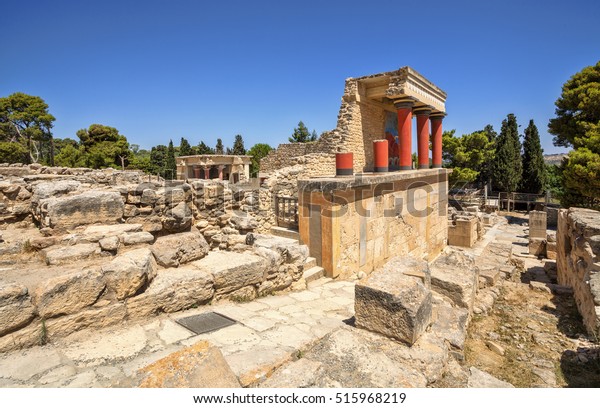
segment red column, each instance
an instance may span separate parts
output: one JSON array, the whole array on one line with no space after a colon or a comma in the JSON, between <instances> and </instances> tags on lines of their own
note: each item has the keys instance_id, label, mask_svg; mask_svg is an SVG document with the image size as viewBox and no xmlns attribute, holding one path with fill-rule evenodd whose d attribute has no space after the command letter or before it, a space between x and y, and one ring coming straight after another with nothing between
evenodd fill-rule
<instances>
[{"instance_id":1,"label":"red column","mask_svg":"<svg viewBox=\"0 0 600 408\"><path fill-rule=\"evenodd\" d=\"M429 169L429 116L431 111L423 109L416 112L417 120L417 130L418 152L418 169Z\"/></svg>"},{"instance_id":2,"label":"red column","mask_svg":"<svg viewBox=\"0 0 600 408\"><path fill-rule=\"evenodd\" d=\"M374 140L373 143L374 165L373 172L388 172L389 166L388 159L388 155L389 145L386 139L380 140Z\"/></svg>"},{"instance_id":3,"label":"red column","mask_svg":"<svg viewBox=\"0 0 600 408\"><path fill-rule=\"evenodd\" d=\"M209 167L205 167L204 169L204 173L205 177L204 178L208 180L210 177L210 169Z\"/></svg>"},{"instance_id":4,"label":"red column","mask_svg":"<svg viewBox=\"0 0 600 408\"><path fill-rule=\"evenodd\" d=\"M201 170L199 166L194 166L193 168L194 178L199 179L200 177L200 170Z\"/></svg>"},{"instance_id":5,"label":"red column","mask_svg":"<svg viewBox=\"0 0 600 408\"><path fill-rule=\"evenodd\" d=\"M353 175L353 152L347 152L345 153L336 153L336 176L344 176Z\"/></svg>"},{"instance_id":6,"label":"red column","mask_svg":"<svg viewBox=\"0 0 600 408\"><path fill-rule=\"evenodd\" d=\"M412 112L413 102L407 101L409 102L398 102L394 104L397 109L398 123L399 149L400 149L399 157L399 170L408 170L412 169L412 148L411 144L412 140Z\"/></svg>"},{"instance_id":7,"label":"red column","mask_svg":"<svg viewBox=\"0 0 600 408\"><path fill-rule=\"evenodd\" d=\"M218 165L219 175L219 180L223 180L223 171L225 166L221 165L219 167Z\"/></svg>"},{"instance_id":8,"label":"red column","mask_svg":"<svg viewBox=\"0 0 600 408\"><path fill-rule=\"evenodd\" d=\"M443 116L439 115L439 116L431 116L432 140L432 168L442 168L442 124Z\"/></svg>"}]
</instances>

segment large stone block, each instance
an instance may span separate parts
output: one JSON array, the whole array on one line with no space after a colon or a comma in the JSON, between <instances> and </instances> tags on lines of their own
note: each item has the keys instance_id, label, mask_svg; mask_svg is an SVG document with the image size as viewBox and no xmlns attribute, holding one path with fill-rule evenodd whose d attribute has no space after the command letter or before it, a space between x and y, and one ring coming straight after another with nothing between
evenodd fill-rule
<instances>
[{"instance_id":1,"label":"large stone block","mask_svg":"<svg viewBox=\"0 0 600 408\"><path fill-rule=\"evenodd\" d=\"M142 230L142 224L115 224L113 225L95 225L87 227L80 235L80 241L97 242L104 238L122 235L122 234L129 233L137 232Z\"/></svg>"},{"instance_id":2,"label":"large stone block","mask_svg":"<svg viewBox=\"0 0 600 408\"><path fill-rule=\"evenodd\" d=\"M193 345L171 354L139 370L134 377L131 385L143 388L240 388L241 386L236 376L229 366L218 348L205 341L201 341Z\"/></svg>"},{"instance_id":3,"label":"large stone block","mask_svg":"<svg viewBox=\"0 0 600 408\"><path fill-rule=\"evenodd\" d=\"M152 246L152 251L158 263L165 267L176 267L182 264L197 260L203 258L210 250L209 246L202 234L194 231L190 232L176 234L159 237Z\"/></svg>"},{"instance_id":4,"label":"large stone block","mask_svg":"<svg viewBox=\"0 0 600 408\"><path fill-rule=\"evenodd\" d=\"M105 287L101 272L94 270L85 270L80 272L75 272L49 279L36 288L33 294L33 303L38 308L38 313L42 318L75 313L85 307L94 304Z\"/></svg>"},{"instance_id":5,"label":"large stone block","mask_svg":"<svg viewBox=\"0 0 600 408\"><path fill-rule=\"evenodd\" d=\"M73 228L80 225L99 224L108 224L117 223L122 219L124 210L124 204L120 194L117 192L92 190L77 195L58 197L53 197L41 200L40 205L42 209L42 224L55 229L62 230Z\"/></svg>"},{"instance_id":6,"label":"large stone block","mask_svg":"<svg viewBox=\"0 0 600 408\"><path fill-rule=\"evenodd\" d=\"M138 290L152 281L156 274L156 262L150 250L146 248L134 250L117 257L110 262L102 267L102 273L109 289L113 291L117 299L121 300L134 295Z\"/></svg>"},{"instance_id":7,"label":"large stone block","mask_svg":"<svg viewBox=\"0 0 600 408\"><path fill-rule=\"evenodd\" d=\"M547 216L545 211L531 211L529 214L529 238L531 239L535 238L542 239L546 239L547 235Z\"/></svg>"},{"instance_id":8,"label":"large stone block","mask_svg":"<svg viewBox=\"0 0 600 408\"><path fill-rule=\"evenodd\" d=\"M214 277L214 283L217 295L232 292L245 286L262 283L266 276L267 263L263 257L246 253L237 253L233 256L227 252L210 252L208 256L201 260L191 263L197 268L211 273Z\"/></svg>"},{"instance_id":9,"label":"large stone block","mask_svg":"<svg viewBox=\"0 0 600 408\"><path fill-rule=\"evenodd\" d=\"M357 326L389 336L412 345L426 329L431 321L432 309L432 294L425 286L420 279L403 274L400 269L395 270L379 270L374 272L366 278L358 282L355 287L355 317Z\"/></svg>"},{"instance_id":10,"label":"large stone block","mask_svg":"<svg viewBox=\"0 0 600 408\"><path fill-rule=\"evenodd\" d=\"M100 253L100 246L95 243L84 244L71 245L58 248L51 247L40 251L45 261L49 265L56 265L90 257L91 256Z\"/></svg>"},{"instance_id":11,"label":"large stone block","mask_svg":"<svg viewBox=\"0 0 600 408\"><path fill-rule=\"evenodd\" d=\"M169 313L186 309L193 306L205 303L214 296L213 277L209 272L198 269L192 266L183 266L183 267L161 270L145 292L127 300L128 315L135 318L152 315L161 311Z\"/></svg>"},{"instance_id":12,"label":"large stone block","mask_svg":"<svg viewBox=\"0 0 600 408\"><path fill-rule=\"evenodd\" d=\"M540 238L531 238L530 237L528 247L530 255L531 254L537 256L546 256L546 239Z\"/></svg>"},{"instance_id":13,"label":"large stone block","mask_svg":"<svg viewBox=\"0 0 600 408\"><path fill-rule=\"evenodd\" d=\"M473 260L462 253L454 252L443 254L431 265L431 284L433 290L448 297L455 305L472 310L473 304L476 294L478 286L478 271L474 264Z\"/></svg>"},{"instance_id":14,"label":"large stone block","mask_svg":"<svg viewBox=\"0 0 600 408\"><path fill-rule=\"evenodd\" d=\"M35 309L31 303L27 288L23 285L11 284L6 286L0 287L0 336L24 326L32 320L34 316Z\"/></svg>"}]
</instances>

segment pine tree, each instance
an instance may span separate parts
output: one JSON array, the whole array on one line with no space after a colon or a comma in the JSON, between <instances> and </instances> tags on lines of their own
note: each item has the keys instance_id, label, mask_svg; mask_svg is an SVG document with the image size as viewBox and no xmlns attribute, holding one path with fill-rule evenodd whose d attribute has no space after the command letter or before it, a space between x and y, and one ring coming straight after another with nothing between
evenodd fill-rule
<instances>
[{"instance_id":1,"label":"pine tree","mask_svg":"<svg viewBox=\"0 0 600 408\"><path fill-rule=\"evenodd\" d=\"M302 121L300 121L297 128L294 128L294 131L291 137L288 138L289 142L294 143L305 143L309 141L310 141L311 136L307 128Z\"/></svg>"},{"instance_id":2,"label":"pine tree","mask_svg":"<svg viewBox=\"0 0 600 408\"><path fill-rule=\"evenodd\" d=\"M490 185L492 181L494 157L494 146L498 136L494 129L492 125L489 124L484 127L483 131L486 135L491 149L489 157L485 162L482 167L481 171L478 178L479 181L487 185Z\"/></svg>"},{"instance_id":3,"label":"pine tree","mask_svg":"<svg viewBox=\"0 0 600 408\"><path fill-rule=\"evenodd\" d=\"M224 153L224 147L221 139L219 138L218 138L216 143L215 150L215 154L219 155L223 155Z\"/></svg>"},{"instance_id":4,"label":"pine tree","mask_svg":"<svg viewBox=\"0 0 600 408\"><path fill-rule=\"evenodd\" d=\"M238 135L235 136L232 152L233 155L245 155L246 153L246 149L245 149L243 140L242 136L238 134Z\"/></svg>"},{"instance_id":5,"label":"pine tree","mask_svg":"<svg viewBox=\"0 0 600 408\"><path fill-rule=\"evenodd\" d=\"M311 141L316 141L318 138L316 131L313 128L313 130L310 137L310 141L313 142Z\"/></svg>"},{"instance_id":6,"label":"pine tree","mask_svg":"<svg viewBox=\"0 0 600 408\"><path fill-rule=\"evenodd\" d=\"M201 141L197 147L196 150L196 154L201 155L206 155L215 154L215 151L207 145L202 141Z\"/></svg>"},{"instance_id":7,"label":"pine tree","mask_svg":"<svg viewBox=\"0 0 600 408\"><path fill-rule=\"evenodd\" d=\"M520 185L522 175L521 146L519 138L517 120L514 114L509 114L505 120L503 120L500 134L496 141L495 157L493 165L492 177L495 190L507 192L515 192Z\"/></svg>"},{"instance_id":8,"label":"pine tree","mask_svg":"<svg viewBox=\"0 0 600 408\"><path fill-rule=\"evenodd\" d=\"M523 169L521 185L521 191L526 193L539 194L544 190L545 182L545 164L539 136L538 130L532 119L529 124L524 133L523 150Z\"/></svg>"},{"instance_id":9,"label":"pine tree","mask_svg":"<svg viewBox=\"0 0 600 408\"><path fill-rule=\"evenodd\" d=\"M172 140L170 140L167 150L165 161L165 179L172 180L176 178L177 171L176 164L175 156L175 152Z\"/></svg>"},{"instance_id":10,"label":"pine tree","mask_svg":"<svg viewBox=\"0 0 600 408\"><path fill-rule=\"evenodd\" d=\"M186 139L182 137L180 142L179 151L179 156L187 156L194 155L195 153L195 148L194 150Z\"/></svg>"}]
</instances>

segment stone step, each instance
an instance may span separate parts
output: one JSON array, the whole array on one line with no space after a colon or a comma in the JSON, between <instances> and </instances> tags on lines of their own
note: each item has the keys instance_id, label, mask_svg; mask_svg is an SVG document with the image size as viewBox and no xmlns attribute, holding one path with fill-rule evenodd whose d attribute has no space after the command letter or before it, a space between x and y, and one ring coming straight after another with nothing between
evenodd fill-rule
<instances>
[{"instance_id":1,"label":"stone step","mask_svg":"<svg viewBox=\"0 0 600 408\"><path fill-rule=\"evenodd\" d=\"M303 277L307 285L312 282L324 277L324 272L325 272L323 268L318 266L314 266L312 267L304 270Z\"/></svg>"},{"instance_id":2,"label":"stone step","mask_svg":"<svg viewBox=\"0 0 600 408\"><path fill-rule=\"evenodd\" d=\"M283 227L273 226L270 231L272 235L281 237L286 238L294 239L299 241L299 235L298 231L291 229L285 228Z\"/></svg>"},{"instance_id":3,"label":"stone step","mask_svg":"<svg viewBox=\"0 0 600 408\"><path fill-rule=\"evenodd\" d=\"M309 283L308 281L307 284L307 288L310 289L312 288L321 286L332 281L333 279L325 277L321 277Z\"/></svg>"},{"instance_id":4,"label":"stone step","mask_svg":"<svg viewBox=\"0 0 600 408\"><path fill-rule=\"evenodd\" d=\"M305 271L316 266L317 266L316 258L312 257L308 256L310 257L307 257L304 263L304 269Z\"/></svg>"}]
</instances>

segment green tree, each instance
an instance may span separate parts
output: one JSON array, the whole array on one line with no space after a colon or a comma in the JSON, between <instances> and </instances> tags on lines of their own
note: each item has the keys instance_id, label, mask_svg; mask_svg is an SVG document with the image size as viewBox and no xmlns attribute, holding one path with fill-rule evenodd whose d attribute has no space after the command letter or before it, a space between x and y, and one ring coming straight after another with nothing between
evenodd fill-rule
<instances>
[{"instance_id":1,"label":"green tree","mask_svg":"<svg viewBox=\"0 0 600 408\"><path fill-rule=\"evenodd\" d=\"M488 139L489 145L491 152L488 156L488 158L483 164L478 177L478 180L482 182L491 187L492 181L493 167L493 163L495 152L495 145L498 135L493 128L492 124L487 124L481 132L485 133Z\"/></svg>"},{"instance_id":2,"label":"green tree","mask_svg":"<svg viewBox=\"0 0 600 408\"><path fill-rule=\"evenodd\" d=\"M292 136L288 138L289 142L294 143L305 143L311 141L311 135L306 127L302 121L298 122L298 127L294 128ZM316 133L313 134L316 136Z\"/></svg>"},{"instance_id":3,"label":"green tree","mask_svg":"<svg viewBox=\"0 0 600 408\"><path fill-rule=\"evenodd\" d=\"M453 169L449 179L450 184L461 182L471 183L477 181L485 181L481 177L488 163L492 160L494 152L494 143L489 139L488 135L485 131L481 131L456 137L454 130L444 132L442 137L443 155L445 166Z\"/></svg>"},{"instance_id":4,"label":"green tree","mask_svg":"<svg viewBox=\"0 0 600 408\"><path fill-rule=\"evenodd\" d=\"M55 161L56 165L64 167L69 167L73 168L86 166L87 162L87 158L85 152L80 148L71 144L66 144L55 157Z\"/></svg>"},{"instance_id":5,"label":"green tree","mask_svg":"<svg viewBox=\"0 0 600 408\"><path fill-rule=\"evenodd\" d=\"M165 176L166 163L167 151L167 146L163 145L158 145L151 148L150 155L150 173L159 175L164 178Z\"/></svg>"},{"instance_id":6,"label":"green tree","mask_svg":"<svg viewBox=\"0 0 600 408\"><path fill-rule=\"evenodd\" d=\"M538 130L533 120L530 120L528 127L524 130L523 151L523 157L522 159L523 169L521 185L521 191L526 193L539 194L543 192L545 185L545 174L546 168L543 155L543 150L541 146Z\"/></svg>"},{"instance_id":7,"label":"green tree","mask_svg":"<svg viewBox=\"0 0 600 408\"><path fill-rule=\"evenodd\" d=\"M313 130L310 137L310 141L316 141L318 138L316 131L313 128Z\"/></svg>"},{"instance_id":8,"label":"green tree","mask_svg":"<svg viewBox=\"0 0 600 408\"><path fill-rule=\"evenodd\" d=\"M196 154L195 150L189 143L186 139L182 137L180 142L179 151L179 156L187 156L194 155Z\"/></svg>"},{"instance_id":9,"label":"green tree","mask_svg":"<svg viewBox=\"0 0 600 408\"><path fill-rule=\"evenodd\" d=\"M257 177L260 167L260 160L268 155L271 150L273 150L271 146L267 144L263 143L258 143L253 146L248 150L247 154L252 156L251 161L250 169L251 177Z\"/></svg>"},{"instance_id":10,"label":"green tree","mask_svg":"<svg viewBox=\"0 0 600 408\"><path fill-rule=\"evenodd\" d=\"M29 152L26 147L21 144L17 142L0 142L0 163L21 163L26 162L29 158Z\"/></svg>"},{"instance_id":11,"label":"green tree","mask_svg":"<svg viewBox=\"0 0 600 408\"><path fill-rule=\"evenodd\" d=\"M136 169L141 170L147 173L151 174L155 174L151 161L151 151L144 149L140 149L139 145L132 144L131 149L132 155L130 159L128 168Z\"/></svg>"},{"instance_id":12,"label":"green tree","mask_svg":"<svg viewBox=\"0 0 600 408\"><path fill-rule=\"evenodd\" d=\"M574 75L563 85L561 95L555 103L556 107L555 113L556 117L549 121L549 132L555 136L553 141L556 146L574 147L562 165L563 185L563 197L560 202L564 206L587 206L596 208L600 207L600 191L598 186L600 174L600 61L593 66L586 67Z\"/></svg>"},{"instance_id":13,"label":"green tree","mask_svg":"<svg viewBox=\"0 0 600 408\"><path fill-rule=\"evenodd\" d=\"M244 142L242 136L238 134L238 135L235 136L234 142L231 154L234 155L244 155L246 154L246 150L244 146Z\"/></svg>"},{"instance_id":14,"label":"green tree","mask_svg":"<svg viewBox=\"0 0 600 408\"><path fill-rule=\"evenodd\" d=\"M0 141L16 143L19 143L26 147L28 153L27 162L37 162L42 160L47 164L53 165L54 157L53 143L51 129L55 120L54 116L49 113L48 106L42 98L18 92L0 99Z\"/></svg>"},{"instance_id":15,"label":"green tree","mask_svg":"<svg viewBox=\"0 0 600 408\"><path fill-rule=\"evenodd\" d=\"M201 141L196 149L196 153L199 155L204 155L215 154L215 152L215 150L214 150L207 145L202 141ZM220 141L220 139L217 140ZM216 153L216 154L220 154L218 153ZM218 147L218 142L217 145ZM221 146L222 148L222 143Z\"/></svg>"},{"instance_id":16,"label":"green tree","mask_svg":"<svg viewBox=\"0 0 600 408\"><path fill-rule=\"evenodd\" d=\"M87 129L82 129L76 132L80 140L80 144L86 156L86 166L93 168L104 168L108 167L123 168L127 165L127 161L130 156L129 145L125 136L121 135L117 129L113 127L97 124L93 124Z\"/></svg>"},{"instance_id":17,"label":"green tree","mask_svg":"<svg viewBox=\"0 0 600 408\"><path fill-rule=\"evenodd\" d=\"M164 177L168 180L172 180L177 178L177 171L176 164L175 153L172 140L170 140L167 150L165 161L165 173Z\"/></svg>"},{"instance_id":18,"label":"green tree","mask_svg":"<svg viewBox=\"0 0 600 408\"><path fill-rule=\"evenodd\" d=\"M496 141L495 151L495 155L492 172L493 185L496 190L508 192L515 192L520 185L522 174L521 149L521 145L519 137L517 120L514 114L508 114L506 119L502 121L501 131Z\"/></svg>"},{"instance_id":19,"label":"green tree","mask_svg":"<svg viewBox=\"0 0 600 408\"><path fill-rule=\"evenodd\" d=\"M214 151L214 154L221 155L225 154L224 153L224 147L221 139L219 138L218 137Z\"/></svg>"}]
</instances>

